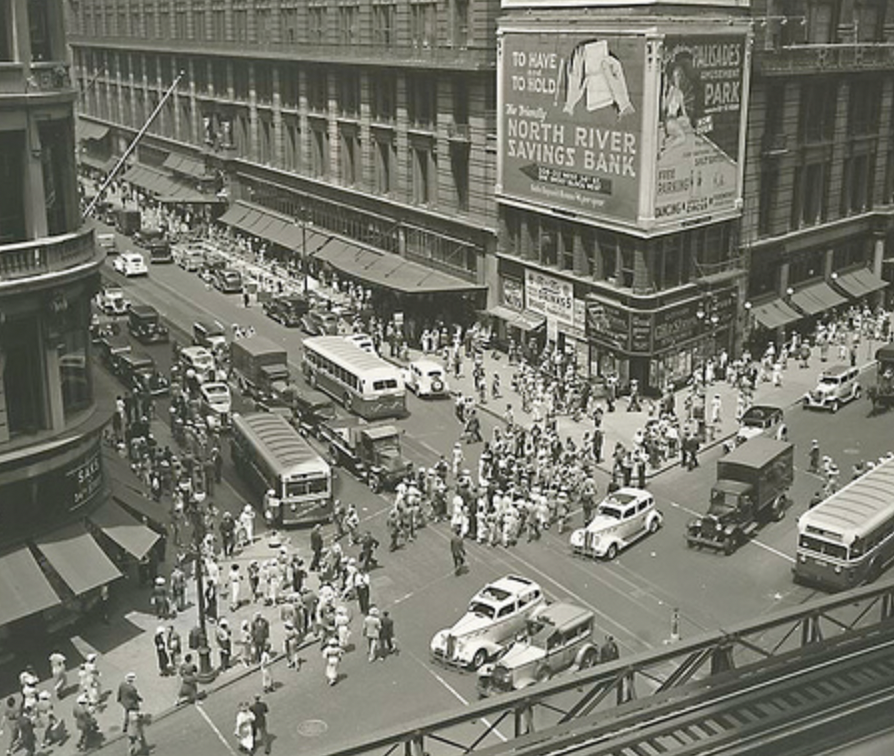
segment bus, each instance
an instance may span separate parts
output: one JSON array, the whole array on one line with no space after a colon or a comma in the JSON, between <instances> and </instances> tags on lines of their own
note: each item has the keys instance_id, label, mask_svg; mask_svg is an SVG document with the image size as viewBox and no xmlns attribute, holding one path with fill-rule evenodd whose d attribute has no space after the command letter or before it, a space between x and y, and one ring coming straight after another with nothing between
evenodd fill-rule
<instances>
[{"instance_id":1,"label":"bus","mask_svg":"<svg viewBox=\"0 0 894 756\"><path fill-rule=\"evenodd\" d=\"M282 526L288 526L320 522L329 519L332 513L333 473L330 466L308 443L283 415L273 412L260 412L242 415L234 414L232 418L231 450L235 467L242 477L257 490L265 492L271 489L281 502Z\"/></svg>"},{"instance_id":2,"label":"bus","mask_svg":"<svg viewBox=\"0 0 894 756\"><path fill-rule=\"evenodd\" d=\"M894 458L889 458L850 483L827 499L801 515L798 521L798 542L796 560L793 570L795 581L835 591L848 588L876 579L894 558Z\"/></svg>"},{"instance_id":3,"label":"bus","mask_svg":"<svg viewBox=\"0 0 894 756\"><path fill-rule=\"evenodd\" d=\"M376 355L368 352L341 336L332 335L307 338L303 342L302 368L306 379L311 387L321 389L343 404L346 409L366 419L406 415L406 393L403 379L397 367Z\"/></svg>"}]
</instances>

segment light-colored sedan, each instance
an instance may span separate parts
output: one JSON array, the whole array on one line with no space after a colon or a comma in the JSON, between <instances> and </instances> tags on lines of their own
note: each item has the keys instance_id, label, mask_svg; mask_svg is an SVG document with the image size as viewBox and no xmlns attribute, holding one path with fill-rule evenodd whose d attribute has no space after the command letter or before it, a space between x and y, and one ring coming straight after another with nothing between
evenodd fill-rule
<instances>
[{"instance_id":1,"label":"light-colored sedan","mask_svg":"<svg viewBox=\"0 0 894 756\"><path fill-rule=\"evenodd\" d=\"M449 393L449 389L444 368L441 364L431 360L422 359L411 362L404 372L404 379L406 387L421 397L445 396Z\"/></svg>"},{"instance_id":2,"label":"light-colored sedan","mask_svg":"<svg viewBox=\"0 0 894 756\"><path fill-rule=\"evenodd\" d=\"M571 535L570 542L574 553L596 558L614 559L620 551L643 536L657 531L660 527L663 519L656 507L654 497L647 491L630 487L623 487L607 496L598 506L592 519L585 528L575 530Z\"/></svg>"},{"instance_id":3,"label":"light-colored sedan","mask_svg":"<svg viewBox=\"0 0 894 756\"><path fill-rule=\"evenodd\" d=\"M123 252L114 258L112 265L114 270L122 274L127 277L148 275L148 270L143 257L140 253L132 252Z\"/></svg>"},{"instance_id":4,"label":"light-colored sedan","mask_svg":"<svg viewBox=\"0 0 894 756\"><path fill-rule=\"evenodd\" d=\"M202 412L209 427L214 431L229 428L232 408L232 396L228 385L224 382L215 381L203 383L200 389Z\"/></svg>"}]
</instances>

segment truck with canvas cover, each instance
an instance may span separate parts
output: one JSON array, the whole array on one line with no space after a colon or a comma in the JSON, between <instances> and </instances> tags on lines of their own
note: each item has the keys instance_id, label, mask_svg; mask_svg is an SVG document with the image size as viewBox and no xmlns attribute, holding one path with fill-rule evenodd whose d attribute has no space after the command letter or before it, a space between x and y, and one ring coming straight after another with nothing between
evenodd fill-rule
<instances>
[{"instance_id":1,"label":"truck with canvas cover","mask_svg":"<svg viewBox=\"0 0 894 756\"><path fill-rule=\"evenodd\" d=\"M258 399L265 398L276 392L280 392L290 380L286 349L265 337L257 334L231 342L230 350L231 367L240 390L246 395Z\"/></svg>"}]
</instances>

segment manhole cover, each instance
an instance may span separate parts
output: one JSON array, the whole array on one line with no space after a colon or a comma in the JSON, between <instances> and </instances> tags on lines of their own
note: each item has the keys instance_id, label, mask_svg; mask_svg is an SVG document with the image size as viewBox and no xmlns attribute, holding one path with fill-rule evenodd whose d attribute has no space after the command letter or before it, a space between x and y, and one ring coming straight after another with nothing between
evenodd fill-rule
<instances>
[{"instance_id":1,"label":"manhole cover","mask_svg":"<svg viewBox=\"0 0 894 756\"><path fill-rule=\"evenodd\" d=\"M307 720L299 724L296 731L301 735L307 737L318 737L325 733L328 729L327 723L318 719L314 719L310 720Z\"/></svg>"}]
</instances>

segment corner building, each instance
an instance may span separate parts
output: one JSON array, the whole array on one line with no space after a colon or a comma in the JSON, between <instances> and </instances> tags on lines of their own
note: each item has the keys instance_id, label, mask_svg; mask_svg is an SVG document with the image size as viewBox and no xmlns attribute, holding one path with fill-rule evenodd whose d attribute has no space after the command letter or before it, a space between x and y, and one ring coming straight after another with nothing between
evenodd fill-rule
<instances>
[{"instance_id":1,"label":"corner building","mask_svg":"<svg viewBox=\"0 0 894 756\"><path fill-rule=\"evenodd\" d=\"M402 312L412 336L438 319L468 322L485 304L485 258L495 250L494 157L496 146L494 37L499 0L346 0L83 0L70 6L70 36L76 75L85 94L80 115L93 142L109 141L110 153L121 154L180 72L185 74L139 147L138 160L157 169L186 161L225 177L232 207L220 220L267 241L285 255L311 259L370 289L383 312Z\"/></svg>"},{"instance_id":2,"label":"corner building","mask_svg":"<svg viewBox=\"0 0 894 756\"><path fill-rule=\"evenodd\" d=\"M623 385L634 379L652 392L685 379L712 353L734 348L745 263L739 244L752 34L742 3L587 3L538 3L504 0L498 35L498 145L497 192L499 233L495 275L497 302L492 311L503 324L506 336L521 340L545 338L573 347L591 374L616 374Z\"/></svg>"},{"instance_id":3,"label":"corner building","mask_svg":"<svg viewBox=\"0 0 894 756\"><path fill-rule=\"evenodd\" d=\"M100 587L121 575L88 529L86 521L106 502L108 490L100 452L101 433L111 414L96 401L102 391L90 370L90 300L98 285L101 259L95 248L92 229L82 225L75 170L73 109L76 93L69 76L61 3L44 0L8 0L0 5L0 379L0 660L9 661L22 640L40 638L81 615L95 602Z\"/></svg>"}]
</instances>

